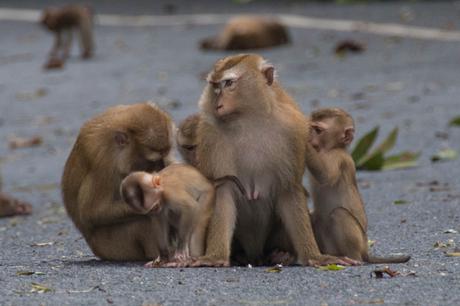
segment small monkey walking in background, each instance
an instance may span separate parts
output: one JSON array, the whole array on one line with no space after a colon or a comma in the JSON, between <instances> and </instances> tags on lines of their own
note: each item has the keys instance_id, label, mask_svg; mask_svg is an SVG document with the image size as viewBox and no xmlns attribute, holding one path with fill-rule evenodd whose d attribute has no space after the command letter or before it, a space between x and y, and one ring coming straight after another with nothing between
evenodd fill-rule
<instances>
[{"instance_id":1,"label":"small monkey walking in background","mask_svg":"<svg viewBox=\"0 0 460 306\"><path fill-rule=\"evenodd\" d=\"M348 145L352 142L355 132L353 119L349 114L339 108L326 108L311 113L311 126L310 139L307 145L306 165L310 173L310 181L314 207L312 218L315 236L322 253L338 256L346 256L352 259L372 263L401 263L409 260L411 256L377 257L368 255L367 220L363 203L356 182L355 164L347 150Z\"/></svg>"},{"instance_id":2,"label":"small monkey walking in background","mask_svg":"<svg viewBox=\"0 0 460 306\"><path fill-rule=\"evenodd\" d=\"M94 50L93 33L93 15L91 10L89 7L81 5L67 5L59 8L51 7L44 9L41 19L41 24L54 33L55 37L54 43L49 56L49 60L47 64L45 64L45 68L58 68L59 64L63 65L63 63L69 56L71 50L72 36L73 30L77 29L80 35L81 57L85 59L90 58L93 54Z\"/></svg>"},{"instance_id":3,"label":"small monkey walking in background","mask_svg":"<svg viewBox=\"0 0 460 306\"><path fill-rule=\"evenodd\" d=\"M150 174L146 172L133 172L121 182L121 193L123 200L133 208L143 214L151 213L159 218L164 228L164 240L162 245L168 249L161 250L159 254L170 254L170 244L172 240L171 231L177 235L177 247L171 260L167 258L160 258L160 262L155 261L146 265L150 267L161 266L174 267L186 265L191 256L195 257L204 255L205 249L205 237L208 225L215 203L215 186L223 184L227 181L233 181L244 195L244 189L236 177L228 176L215 180L213 184L202 175L198 170L191 166L183 164L173 164L156 173Z\"/></svg>"}]
</instances>

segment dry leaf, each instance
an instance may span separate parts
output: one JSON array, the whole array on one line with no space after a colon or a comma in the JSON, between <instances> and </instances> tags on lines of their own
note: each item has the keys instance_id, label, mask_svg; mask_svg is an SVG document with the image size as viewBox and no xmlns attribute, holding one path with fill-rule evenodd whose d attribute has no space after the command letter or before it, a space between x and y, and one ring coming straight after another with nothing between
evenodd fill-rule
<instances>
[{"instance_id":1,"label":"dry leaf","mask_svg":"<svg viewBox=\"0 0 460 306\"><path fill-rule=\"evenodd\" d=\"M9 145L10 149L24 148L28 147L32 147L42 145L43 141L42 137L38 136L34 136L30 138L28 138L14 137L9 140Z\"/></svg>"},{"instance_id":2,"label":"dry leaf","mask_svg":"<svg viewBox=\"0 0 460 306\"><path fill-rule=\"evenodd\" d=\"M31 288L30 292L44 293L48 292L52 292L53 290L52 288L48 287L45 285L37 283L31 283L32 288Z\"/></svg>"},{"instance_id":3,"label":"dry leaf","mask_svg":"<svg viewBox=\"0 0 460 306\"><path fill-rule=\"evenodd\" d=\"M353 53L362 53L366 49L365 45L361 43L354 40L344 40L339 42L338 42L335 47L334 51L338 56L342 56L348 52Z\"/></svg>"},{"instance_id":4,"label":"dry leaf","mask_svg":"<svg viewBox=\"0 0 460 306\"><path fill-rule=\"evenodd\" d=\"M382 269L377 269L371 272L371 277L380 278L384 278L385 274L391 277L394 277L400 274L398 271L392 270L387 266Z\"/></svg>"},{"instance_id":5,"label":"dry leaf","mask_svg":"<svg viewBox=\"0 0 460 306\"><path fill-rule=\"evenodd\" d=\"M452 229L448 229L444 231L444 233L451 234L455 234L458 232L456 230Z\"/></svg>"},{"instance_id":6,"label":"dry leaf","mask_svg":"<svg viewBox=\"0 0 460 306\"><path fill-rule=\"evenodd\" d=\"M369 248L373 247L376 241L374 240L370 240L369 238L368 242L368 246Z\"/></svg>"},{"instance_id":7,"label":"dry leaf","mask_svg":"<svg viewBox=\"0 0 460 306\"><path fill-rule=\"evenodd\" d=\"M55 242L44 242L40 243L36 243L29 245L32 247L39 247L50 246L54 245Z\"/></svg>"},{"instance_id":8,"label":"dry leaf","mask_svg":"<svg viewBox=\"0 0 460 306\"><path fill-rule=\"evenodd\" d=\"M41 272L31 271L27 271L23 270L25 271L18 271L17 270L16 275L21 276L40 275L45 275L45 273Z\"/></svg>"}]
</instances>

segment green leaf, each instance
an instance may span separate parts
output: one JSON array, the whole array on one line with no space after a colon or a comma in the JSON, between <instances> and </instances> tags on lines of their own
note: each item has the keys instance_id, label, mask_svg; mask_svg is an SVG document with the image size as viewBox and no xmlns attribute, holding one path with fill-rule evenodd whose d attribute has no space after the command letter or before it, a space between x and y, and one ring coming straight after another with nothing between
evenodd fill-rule
<instances>
[{"instance_id":1,"label":"green leaf","mask_svg":"<svg viewBox=\"0 0 460 306\"><path fill-rule=\"evenodd\" d=\"M449 123L450 126L455 126L460 127L460 116L456 116L458 117L454 117Z\"/></svg>"},{"instance_id":2,"label":"green leaf","mask_svg":"<svg viewBox=\"0 0 460 306\"><path fill-rule=\"evenodd\" d=\"M382 170L391 170L404 168L408 168L417 166L417 161L420 155L420 153L418 152L414 152L406 151L401 153L390 156L386 158L385 158Z\"/></svg>"},{"instance_id":3,"label":"green leaf","mask_svg":"<svg viewBox=\"0 0 460 306\"><path fill-rule=\"evenodd\" d=\"M341 265L333 264L328 264L330 265L322 266L318 267L318 269L325 271L337 271L345 269L345 267Z\"/></svg>"},{"instance_id":4,"label":"green leaf","mask_svg":"<svg viewBox=\"0 0 460 306\"><path fill-rule=\"evenodd\" d=\"M376 152L381 152L383 155L394 147L398 134L398 127L394 128L383 142L379 145L375 151Z\"/></svg>"},{"instance_id":5,"label":"green leaf","mask_svg":"<svg viewBox=\"0 0 460 306\"><path fill-rule=\"evenodd\" d=\"M382 169L384 162L384 158L382 153L380 152L379 152L367 159L361 165L357 166L357 169L360 170L377 171Z\"/></svg>"},{"instance_id":6,"label":"green leaf","mask_svg":"<svg viewBox=\"0 0 460 306\"><path fill-rule=\"evenodd\" d=\"M431 161L434 162L452 160L454 160L458 158L458 152L452 149L448 148L440 150L438 153L437 153L431 157Z\"/></svg>"},{"instance_id":7,"label":"green leaf","mask_svg":"<svg viewBox=\"0 0 460 306\"><path fill-rule=\"evenodd\" d=\"M369 150L373 144L378 134L379 127L378 126L376 127L366 134L360 139L355 147L352 151L351 155L357 166L358 166L360 161L366 154Z\"/></svg>"},{"instance_id":8,"label":"green leaf","mask_svg":"<svg viewBox=\"0 0 460 306\"><path fill-rule=\"evenodd\" d=\"M272 267L266 269L265 272L272 273L280 273L282 271L281 266L277 266L279 265Z\"/></svg>"},{"instance_id":9,"label":"green leaf","mask_svg":"<svg viewBox=\"0 0 460 306\"><path fill-rule=\"evenodd\" d=\"M410 202L406 200L395 200L393 203L393 204L398 205L409 204Z\"/></svg>"},{"instance_id":10,"label":"green leaf","mask_svg":"<svg viewBox=\"0 0 460 306\"><path fill-rule=\"evenodd\" d=\"M360 159L359 164L362 165L366 164L369 160L373 160L373 164L374 164L376 159L378 160L380 158L376 156L380 154L381 154L383 159L383 157L387 151L391 150L394 146L395 145L398 134L398 128L394 128L381 144L375 149L370 153L364 157ZM381 166L379 169L373 169L376 170L380 170Z\"/></svg>"}]
</instances>

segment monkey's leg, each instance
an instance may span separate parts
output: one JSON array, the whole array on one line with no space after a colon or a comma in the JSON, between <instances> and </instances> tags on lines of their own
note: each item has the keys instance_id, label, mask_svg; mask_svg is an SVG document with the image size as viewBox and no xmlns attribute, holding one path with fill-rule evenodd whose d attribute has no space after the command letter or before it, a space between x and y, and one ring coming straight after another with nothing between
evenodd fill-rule
<instances>
[{"instance_id":1,"label":"monkey's leg","mask_svg":"<svg viewBox=\"0 0 460 306\"><path fill-rule=\"evenodd\" d=\"M88 16L82 18L79 26L80 38L80 43L82 52L81 53L81 57L85 59L92 57L94 49L94 45L92 29L92 23L91 18L92 17Z\"/></svg>"},{"instance_id":2,"label":"monkey's leg","mask_svg":"<svg viewBox=\"0 0 460 306\"><path fill-rule=\"evenodd\" d=\"M29 204L18 200L10 196L0 192L0 217L7 217L17 215L25 215L30 214L32 210L32 206Z\"/></svg>"},{"instance_id":3,"label":"monkey's leg","mask_svg":"<svg viewBox=\"0 0 460 306\"><path fill-rule=\"evenodd\" d=\"M190 244L190 248L191 256L194 257L203 256L205 252L205 247L206 233L213 210L213 208L215 201L215 192L214 188L210 188L209 191L203 193L198 200L198 204L200 205L200 211L197 217L197 222L193 230L191 237Z\"/></svg>"},{"instance_id":4,"label":"monkey's leg","mask_svg":"<svg viewBox=\"0 0 460 306\"><path fill-rule=\"evenodd\" d=\"M231 245L236 222L236 206L234 201L232 189L226 183L216 191L216 199L215 208L211 218L207 235L205 256L197 259L192 266L230 266Z\"/></svg>"},{"instance_id":5,"label":"monkey's leg","mask_svg":"<svg viewBox=\"0 0 460 306\"><path fill-rule=\"evenodd\" d=\"M56 33L55 31L55 37L54 41L53 46L49 54L50 57L55 58L53 57L58 57L59 49L61 48L62 42L62 36L61 31L57 31Z\"/></svg>"},{"instance_id":6,"label":"monkey's leg","mask_svg":"<svg viewBox=\"0 0 460 306\"><path fill-rule=\"evenodd\" d=\"M288 190L283 192L278 199L277 208L282 221L286 229L288 235L292 243L297 256L297 263L301 265L322 265L334 263L345 265L356 264L356 262L345 258L341 259L333 256L325 255L321 254L314 237L307 206L305 205L306 201L305 194L301 188L297 188L294 190Z\"/></svg>"},{"instance_id":7,"label":"monkey's leg","mask_svg":"<svg viewBox=\"0 0 460 306\"><path fill-rule=\"evenodd\" d=\"M71 29L65 31L65 39L63 45L63 54L62 59L65 60L70 56L70 53L72 44L73 34Z\"/></svg>"},{"instance_id":8,"label":"monkey's leg","mask_svg":"<svg viewBox=\"0 0 460 306\"><path fill-rule=\"evenodd\" d=\"M107 226L101 227L88 235L88 244L96 256L104 260L125 261L146 261L154 259L160 256L159 239L162 234L161 229L156 226L152 220L144 216L132 222L120 223Z\"/></svg>"},{"instance_id":9,"label":"monkey's leg","mask_svg":"<svg viewBox=\"0 0 460 306\"><path fill-rule=\"evenodd\" d=\"M345 209L336 209L330 214L329 219L328 230L329 234L327 238L329 243L325 243L326 247L324 253L337 256L345 256L354 260L363 261L363 256L367 251L367 239L360 226L353 217L349 211Z\"/></svg>"}]
</instances>

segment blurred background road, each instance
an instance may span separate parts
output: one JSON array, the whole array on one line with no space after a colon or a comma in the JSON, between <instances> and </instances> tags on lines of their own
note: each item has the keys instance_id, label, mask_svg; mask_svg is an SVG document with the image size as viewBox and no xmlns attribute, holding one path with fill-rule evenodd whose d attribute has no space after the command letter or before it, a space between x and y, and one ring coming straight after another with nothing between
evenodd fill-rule
<instances>
[{"instance_id":1,"label":"blurred background road","mask_svg":"<svg viewBox=\"0 0 460 306\"><path fill-rule=\"evenodd\" d=\"M188 269L144 269L141 263L103 263L94 257L66 215L60 197L59 182L65 160L83 122L112 105L137 102L151 99L167 110L177 122L197 110L197 102L204 86L203 77L217 59L230 53L224 52L204 52L198 49L198 40L216 34L221 25L190 25L139 27L95 25L96 55L91 61L80 61L75 43L72 57L61 71L45 71L41 69L52 43L52 36L36 23L0 19L0 168L3 180L3 190L32 203L33 215L0 220L0 305L111 305L176 304L199 305L326 305L361 304L460 305L460 257L447 257L444 251L452 251L460 240L460 160L432 163L430 157L444 147L460 150L460 127L448 127L449 120L460 115L460 42L447 42L431 39L424 40L356 32L290 28L293 43L287 46L260 51L278 70L279 79L307 113L316 107L339 106L349 111L357 121L358 138L379 124L381 137L398 125L400 134L394 151L419 151L421 155L416 168L381 172L359 172L358 176L369 219L369 238L376 241L372 249L378 254L409 253L414 258L406 264L390 266L403 274L393 278L371 279L371 271L383 266L369 265L334 271L295 267L284 268L278 273L267 272L266 268ZM319 18L357 20L460 31L460 3L449 1L414 2L401 1L343 5L294 1L183 1L96 1L91 4L99 14L151 15L220 13L293 14ZM335 55L334 46L343 39L353 39L365 45L367 50L359 54ZM35 135L43 137L43 144L33 148L9 149L8 141L15 137L30 137ZM40 9L56 1L5 1L0 2L0 8ZM51 291L42 293L33 292L33 282L45 285ZM32 275L17 275L20 271L39 272ZM434 248L436 242L444 243L448 248Z\"/></svg>"}]
</instances>

